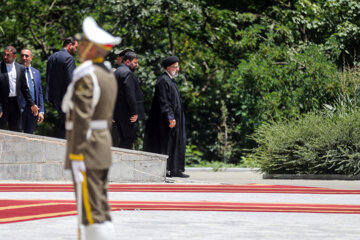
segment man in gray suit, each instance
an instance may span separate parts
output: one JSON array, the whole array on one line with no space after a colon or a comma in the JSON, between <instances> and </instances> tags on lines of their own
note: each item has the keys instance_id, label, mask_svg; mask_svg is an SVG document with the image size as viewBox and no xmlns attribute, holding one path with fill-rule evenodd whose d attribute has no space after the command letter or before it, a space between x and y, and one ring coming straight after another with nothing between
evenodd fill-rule
<instances>
[{"instance_id":1,"label":"man in gray suit","mask_svg":"<svg viewBox=\"0 0 360 240\"><path fill-rule=\"evenodd\" d=\"M61 125L58 131L58 138L65 138L65 115L61 109L61 104L64 96L66 92L68 86L72 80L72 76L73 72L76 67L74 57L73 57L76 53L78 43L76 39L72 37L69 37L64 40L63 49L55 53L50 56L47 63L46 78L47 81L46 98L57 110L61 120Z\"/></svg>"}]
</instances>

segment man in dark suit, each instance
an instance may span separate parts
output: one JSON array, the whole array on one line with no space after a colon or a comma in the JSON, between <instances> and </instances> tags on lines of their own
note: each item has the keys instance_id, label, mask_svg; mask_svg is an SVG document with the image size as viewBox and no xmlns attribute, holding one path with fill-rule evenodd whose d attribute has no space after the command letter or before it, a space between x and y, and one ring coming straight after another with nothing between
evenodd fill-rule
<instances>
[{"instance_id":1,"label":"man in dark suit","mask_svg":"<svg viewBox=\"0 0 360 240\"><path fill-rule=\"evenodd\" d=\"M138 66L138 58L136 54L132 51L127 51L124 56L121 64L119 68L115 71L115 75L118 83L118 91L115 109L114 112L114 117L115 123L118 129L119 135L119 142L118 147L123 148L129 149L133 149L133 144L136 137L136 132L138 125L138 120L143 120L145 116L144 115L144 97L139 83L134 73L134 72Z\"/></svg>"},{"instance_id":2,"label":"man in dark suit","mask_svg":"<svg viewBox=\"0 0 360 240\"><path fill-rule=\"evenodd\" d=\"M65 138L65 115L61 108L61 104L64 96L66 92L68 86L72 80L72 75L75 68L75 61L73 56L75 55L77 49L78 43L73 37L69 37L64 40L63 49L55 53L50 56L47 63L46 78L47 82L46 97L47 100L52 103L58 112L59 116L60 116L61 124L58 130L58 138Z\"/></svg>"},{"instance_id":3,"label":"man in dark suit","mask_svg":"<svg viewBox=\"0 0 360 240\"><path fill-rule=\"evenodd\" d=\"M34 132L36 119L39 124L43 122L44 118L44 106L42 89L41 82L41 76L39 71L31 66L31 63L33 58L32 51L26 48L21 50L21 64L25 66L25 75L28 85L30 93L32 99L35 103L40 109L40 111L37 117L34 117L29 106L26 105L25 99L22 95L22 128L23 132L33 134Z\"/></svg>"},{"instance_id":4,"label":"man in dark suit","mask_svg":"<svg viewBox=\"0 0 360 240\"><path fill-rule=\"evenodd\" d=\"M31 97L27 84L25 76L25 67L15 62L16 56L16 49L12 46L7 46L4 51L4 57L1 63L0 84L0 129L5 129L7 123L9 130L14 131L21 131L21 93L24 97L26 102L30 107L31 111L35 117L38 115L38 106L34 102Z\"/></svg>"},{"instance_id":5,"label":"man in dark suit","mask_svg":"<svg viewBox=\"0 0 360 240\"><path fill-rule=\"evenodd\" d=\"M164 67L165 71L158 79L156 84L154 97L150 113L145 127L144 150L146 151L168 155L167 166L167 177L180 177L185 178L190 176L183 173L185 170L185 155L186 143L185 118L180 93L174 78L177 77L179 70L179 59L175 56L170 56L162 61L162 66Z\"/></svg>"}]
</instances>

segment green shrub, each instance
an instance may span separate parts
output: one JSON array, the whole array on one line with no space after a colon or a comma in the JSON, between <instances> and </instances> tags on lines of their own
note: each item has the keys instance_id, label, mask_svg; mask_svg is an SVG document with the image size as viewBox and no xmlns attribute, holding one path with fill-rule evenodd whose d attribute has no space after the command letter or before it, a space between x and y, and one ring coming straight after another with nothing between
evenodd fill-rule
<instances>
[{"instance_id":1,"label":"green shrub","mask_svg":"<svg viewBox=\"0 0 360 240\"><path fill-rule=\"evenodd\" d=\"M241 161L241 165L240 163L239 167L246 168L259 168L260 166L258 162L250 155L251 156L242 156Z\"/></svg>"},{"instance_id":2,"label":"green shrub","mask_svg":"<svg viewBox=\"0 0 360 240\"><path fill-rule=\"evenodd\" d=\"M197 150L197 146L195 145L186 145L186 151L185 155L186 163L187 166L191 166L195 164L200 164L202 161L203 154L201 151Z\"/></svg>"},{"instance_id":3,"label":"green shrub","mask_svg":"<svg viewBox=\"0 0 360 240\"><path fill-rule=\"evenodd\" d=\"M280 122L275 122L264 124L256 130L252 137L257 142L258 147L254 149L252 157L259 163L262 172L270 173L295 174L337 174L356 175L360 173L360 111L356 110L345 115L328 114L324 112L320 113L309 113L296 120L292 120Z\"/></svg>"},{"instance_id":4,"label":"green shrub","mask_svg":"<svg viewBox=\"0 0 360 240\"><path fill-rule=\"evenodd\" d=\"M228 163L221 162L217 161L212 161L212 162L201 160L199 163L187 165L186 167L204 168L212 168L212 171L216 172L220 170L221 169L233 168L237 168L244 167L244 166Z\"/></svg>"},{"instance_id":5,"label":"green shrub","mask_svg":"<svg viewBox=\"0 0 360 240\"><path fill-rule=\"evenodd\" d=\"M231 132L230 136L232 144L230 162L234 162L243 156L243 149L249 149L257 146L247 137L256 129L266 122L277 121L294 118L304 113L321 109L324 103L333 102L340 90L341 84L337 67L328 59L319 46L308 44L303 50L298 52L285 46L266 45L264 43L257 52L250 55L248 60L243 60L227 81L232 83L228 85L227 92L230 97L225 102L228 108L228 114L227 125L230 126Z\"/></svg>"}]
</instances>

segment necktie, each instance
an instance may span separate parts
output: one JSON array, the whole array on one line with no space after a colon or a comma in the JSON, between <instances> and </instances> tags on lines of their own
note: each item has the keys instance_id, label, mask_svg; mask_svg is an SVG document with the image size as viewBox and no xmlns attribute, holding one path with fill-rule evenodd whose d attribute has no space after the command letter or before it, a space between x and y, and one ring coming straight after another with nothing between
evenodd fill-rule
<instances>
[{"instance_id":1,"label":"necktie","mask_svg":"<svg viewBox=\"0 0 360 240\"><path fill-rule=\"evenodd\" d=\"M31 75L29 69L30 68L26 68L26 71L28 82L30 93L31 96L33 100L35 100L34 85L33 81L31 77Z\"/></svg>"}]
</instances>

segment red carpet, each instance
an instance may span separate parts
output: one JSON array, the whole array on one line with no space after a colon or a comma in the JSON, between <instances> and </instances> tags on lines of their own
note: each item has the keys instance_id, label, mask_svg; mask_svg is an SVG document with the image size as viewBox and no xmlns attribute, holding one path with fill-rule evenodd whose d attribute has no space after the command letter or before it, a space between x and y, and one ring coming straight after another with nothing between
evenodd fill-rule
<instances>
[{"instance_id":1,"label":"red carpet","mask_svg":"<svg viewBox=\"0 0 360 240\"><path fill-rule=\"evenodd\" d=\"M242 185L206 185L172 184L110 184L109 189L110 192L188 192L231 193L281 193L304 194L360 194L360 190L346 190L311 187L277 185L260 185L256 184ZM0 184L0 192L73 192L73 186L70 184Z\"/></svg>"},{"instance_id":2,"label":"red carpet","mask_svg":"<svg viewBox=\"0 0 360 240\"><path fill-rule=\"evenodd\" d=\"M113 211L122 210L153 210L176 211L222 211L245 212L286 212L309 213L317 213L360 214L360 205L348 205L326 204L285 204L263 203L245 203L223 202L211 202L203 201L199 202L141 201L111 201L110 203ZM0 200L0 224L48 218L75 215L76 213L75 201L67 200Z\"/></svg>"},{"instance_id":3,"label":"red carpet","mask_svg":"<svg viewBox=\"0 0 360 240\"><path fill-rule=\"evenodd\" d=\"M321 213L360 214L360 205L320 204L287 204L265 203L212 202L204 201L195 202L156 201L111 201L112 211L122 210L185 211L222 211L245 212L286 212L309 213ZM360 194L360 190L344 190L312 187L248 184L250 185L201 185L179 184L110 184L109 189L110 192L184 192L201 193L205 192L212 193L256 193L307 194ZM70 200L0 200L0 223L11 223L15 222L74 215L76 214L75 202ZM0 184L0 192L73 192L73 186L70 184Z\"/></svg>"}]
</instances>

